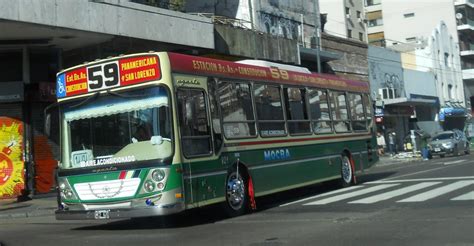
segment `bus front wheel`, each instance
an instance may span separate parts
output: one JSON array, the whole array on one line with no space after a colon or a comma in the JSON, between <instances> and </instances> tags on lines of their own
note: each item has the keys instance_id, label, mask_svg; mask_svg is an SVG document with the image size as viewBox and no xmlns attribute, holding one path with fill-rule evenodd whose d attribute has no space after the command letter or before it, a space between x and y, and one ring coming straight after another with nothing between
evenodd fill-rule
<instances>
[{"instance_id":1,"label":"bus front wheel","mask_svg":"<svg viewBox=\"0 0 474 246\"><path fill-rule=\"evenodd\" d=\"M346 187L350 186L353 182L353 171L350 158L346 155L342 155L341 158L341 181L340 179L341 185L342 187Z\"/></svg>"},{"instance_id":2,"label":"bus front wheel","mask_svg":"<svg viewBox=\"0 0 474 246\"><path fill-rule=\"evenodd\" d=\"M229 216L233 217L238 216L245 214L248 210L249 206L249 202L248 189L247 184L248 184L246 176L242 173L238 173L235 171L230 172L227 177L226 188L226 210Z\"/></svg>"}]
</instances>

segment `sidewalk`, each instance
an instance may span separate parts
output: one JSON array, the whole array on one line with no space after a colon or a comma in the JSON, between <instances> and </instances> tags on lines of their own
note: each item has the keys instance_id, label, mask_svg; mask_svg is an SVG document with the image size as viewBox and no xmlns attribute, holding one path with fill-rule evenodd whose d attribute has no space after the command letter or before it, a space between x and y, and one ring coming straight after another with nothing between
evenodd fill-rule
<instances>
[{"instance_id":1,"label":"sidewalk","mask_svg":"<svg viewBox=\"0 0 474 246\"><path fill-rule=\"evenodd\" d=\"M56 210L57 206L57 199L55 194L46 194L48 195L34 196L31 200L19 202L15 199L10 199L0 200L0 221L5 219L22 218L44 216L54 215L54 211Z\"/></svg>"},{"instance_id":2,"label":"sidewalk","mask_svg":"<svg viewBox=\"0 0 474 246\"><path fill-rule=\"evenodd\" d=\"M423 160L420 154L414 154L411 152L401 152L394 156L391 156L387 154L383 156L379 156L379 162L376 164L380 166L385 165L389 165L405 163L409 163Z\"/></svg>"}]
</instances>

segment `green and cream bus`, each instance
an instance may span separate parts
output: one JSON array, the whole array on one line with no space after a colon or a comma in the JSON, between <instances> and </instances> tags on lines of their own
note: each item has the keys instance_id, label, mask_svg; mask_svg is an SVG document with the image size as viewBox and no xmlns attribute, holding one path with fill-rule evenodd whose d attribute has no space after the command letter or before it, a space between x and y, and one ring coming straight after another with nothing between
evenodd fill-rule
<instances>
[{"instance_id":1,"label":"green and cream bus","mask_svg":"<svg viewBox=\"0 0 474 246\"><path fill-rule=\"evenodd\" d=\"M344 187L356 183L356 174L373 165L377 160L368 84L339 78L335 76L292 71L274 67L257 66L166 52L154 53L150 52L105 59L66 69L57 74L57 94L60 116L61 158L58 171L58 204L56 219L109 219L165 215L216 203L222 203L231 216L239 215L256 208L255 197L261 196L329 180L338 179Z\"/></svg>"}]
</instances>

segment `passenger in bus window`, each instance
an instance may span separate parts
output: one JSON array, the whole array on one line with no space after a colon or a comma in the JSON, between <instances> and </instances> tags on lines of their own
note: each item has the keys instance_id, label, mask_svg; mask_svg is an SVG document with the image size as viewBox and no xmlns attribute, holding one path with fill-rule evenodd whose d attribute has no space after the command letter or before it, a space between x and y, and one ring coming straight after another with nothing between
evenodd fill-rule
<instances>
[{"instance_id":1,"label":"passenger in bus window","mask_svg":"<svg viewBox=\"0 0 474 246\"><path fill-rule=\"evenodd\" d=\"M152 127L150 123L143 121L142 120L138 126L137 126L136 130L133 135L132 142L137 142L150 140L153 134L152 133Z\"/></svg>"}]
</instances>

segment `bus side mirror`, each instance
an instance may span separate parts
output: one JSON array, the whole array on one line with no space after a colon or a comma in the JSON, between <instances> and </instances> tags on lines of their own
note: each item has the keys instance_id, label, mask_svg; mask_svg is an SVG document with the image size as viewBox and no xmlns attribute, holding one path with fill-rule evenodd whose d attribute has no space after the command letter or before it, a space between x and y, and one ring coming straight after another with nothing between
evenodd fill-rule
<instances>
[{"instance_id":1,"label":"bus side mirror","mask_svg":"<svg viewBox=\"0 0 474 246\"><path fill-rule=\"evenodd\" d=\"M44 117L44 132L46 136L50 137L51 135L51 110L52 108L56 108L59 105L56 103L54 103L49 105L44 109L43 113Z\"/></svg>"},{"instance_id":2,"label":"bus side mirror","mask_svg":"<svg viewBox=\"0 0 474 246\"><path fill-rule=\"evenodd\" d=\"M45 114L44 123L44 132L46 135L46 136L50 137L51 133L51 115L52 114L49 113Z\"/></svg>"}]
</instances>

